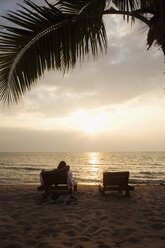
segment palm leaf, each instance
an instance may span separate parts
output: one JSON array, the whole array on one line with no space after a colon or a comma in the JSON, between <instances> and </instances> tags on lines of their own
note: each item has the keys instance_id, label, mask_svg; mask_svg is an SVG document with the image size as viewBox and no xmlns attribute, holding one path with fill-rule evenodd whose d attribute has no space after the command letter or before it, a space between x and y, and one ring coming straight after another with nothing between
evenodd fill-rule
<instances>
[{"instance_id":1,"label":"palm leaf","mask_svg":"<svg viewBox=\"0 0 165 248\"><path fill-rule=\"evenodd\" d=\"M119 10L126 11L134 11L139 8L140 4L141 1L137 0L113 0L113 2L117 7Z\"/></svg>"},{"instance_id":2,"label":"palm leaf","mask_svg":"<svg viewBox=\"0 0 165 248\"><path fill-rule=\"evenodd\" d=\"M78 58L83 59L85 55L91 51L95 58L98 54L99 49L102 53L106 46L106 34L101 14L98 19L93 13L94 8L91 13L91 8L98 7L89 1L88 5L82 1L81 6L69 11L69 6L65 12L58 1L55 6L47 2L48 7L42 6L38 6L31 1L24 0L24 5L20 5L21 9L16 12L10 11L4 18L16 25L14 26L0 26L5 30L0 32L1 37L0 40L0 100L6 103L11 103L18 102L21 96L35 84L37 79L41 77L45 70L55 69L65 71L74 66Z\"/></svg>"}]
</instances>

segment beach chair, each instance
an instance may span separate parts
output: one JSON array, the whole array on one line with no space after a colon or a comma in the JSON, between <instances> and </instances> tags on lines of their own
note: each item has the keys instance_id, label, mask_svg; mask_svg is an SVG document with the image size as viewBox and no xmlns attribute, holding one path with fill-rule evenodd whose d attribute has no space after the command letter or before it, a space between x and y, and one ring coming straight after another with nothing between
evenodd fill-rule
<instances>
[{"instance_id":1,"label":"beach chair","mask_svg":"<svg viewBox=\"0 0 165 248\"><path fill-rule=\"evenodd\" d=\"M67 176L68 166L63 167L65 168L60 169L56 169L49 171L42 171L41 174L43 182L43 185L42 185L37 188L39 192L40 191L45 191L45 196L48 196L52 191L57 192L61 194L62 193L72 193L72 188L71 186L67 184ZM77 187L74 187L75 192L77 189Z\"/></svg>"},{"instance_id":2,"label":"beach chair","mask_svg":"<svg viewBox=\"0 0 165 248\"><path fill-rule=\"evenodd\" d=\"M100 184L99 187L99 191L104 195L106 191L119 191L119 193L122 193L122 191L125 191L126 196L129 196L129 192L130 190L134 190L134 187L129 185L128 184L129 176L129 172L127 171L125 172L104 172L103 175L103 184Z\"/></svg>"}]
</instances>

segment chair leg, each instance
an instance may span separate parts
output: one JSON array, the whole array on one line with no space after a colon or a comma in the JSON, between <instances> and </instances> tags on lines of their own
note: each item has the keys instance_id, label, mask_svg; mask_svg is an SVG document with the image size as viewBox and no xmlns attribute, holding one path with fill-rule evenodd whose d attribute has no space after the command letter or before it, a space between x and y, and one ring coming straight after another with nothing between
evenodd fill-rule
<instances>
[{"instance_id":1,"label":"chair leg","mask_svg":"<svg viewBox=\"0 0 165 248\"><path fill-rule=\"evenodd\" d=\"M127 190L125 192L127 197L128 195L129 197L129 190Z\"/></svg>"},{"instance_id":2,"label":"chair leg","mask_svg":"<svg viewBox=\"0 0 165 248\"><path fill-rule=\"evenodd\" d=\"M43 199L47 199L47 194L45 193L43 193L42 196Z\"/></svg>"},{"instance_id":3,"label":"chair leg","mask_svg":"<svg viewBox=\"0 0 165 248\"><path fill-rule=\"evenodd\" d=\"M105 191L103 189L101 192L102 195L105 195Z\"/></svg>"},{"instance_id":4,"label":"chair leg","mask_svg":"<svg viewBox=\"0 0 165 248\"><path fill-rule=\"evenodd\" d=\"M45 198L47 198L49 196L50 192L50 190L46 189L45 190Z\"/></svg>"},{"instance_id":5,"label":"chair leg","mask_svg":"<svg viewBox=\"0 0 165 248\"><path fill-rule=\"evenodd\" d=\"M77 192L77 182L74 186L74 191Z\"/></svg>"},{"instance_id":6,"label":"chair leg","mask_svg":"<svg viewBox=\"0 0 165 248\"><path fill-rule=\"evenodd\" d=\"M68 191L69 194L72 194L72 188L69 188Z\"/></svg>"}]
</instances>

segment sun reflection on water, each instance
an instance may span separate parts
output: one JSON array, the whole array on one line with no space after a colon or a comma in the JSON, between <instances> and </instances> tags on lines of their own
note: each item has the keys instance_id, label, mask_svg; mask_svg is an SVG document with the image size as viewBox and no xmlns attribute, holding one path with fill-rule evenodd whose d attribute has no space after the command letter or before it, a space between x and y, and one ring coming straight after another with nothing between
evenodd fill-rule
<instances>
[{"instance_id":1,"label":"sun reflection on water","mask_svg":"<svg viewBox=\"0 0 165 248\"><path fill-rule=\"evenodd\" d=\"M93 153L89 153L89 161L88 159L89 163L89 164L94 165L98 163L99 159L98 156L99 158L98 153L94 152Z\"/></svg>"},{"instance_id":2,"label":"sun reflection on water","mask_svg":"<svg viewBox=\"0 0 165 248\"><path fill-rule=\"evenodd\" d=\"M100 154L97 152L91 152L93 153L88 153L88 155L87 176L90 180L96 181L100 179L100 176L102 172L101 163Z\"/></svg>"}]
</instances>

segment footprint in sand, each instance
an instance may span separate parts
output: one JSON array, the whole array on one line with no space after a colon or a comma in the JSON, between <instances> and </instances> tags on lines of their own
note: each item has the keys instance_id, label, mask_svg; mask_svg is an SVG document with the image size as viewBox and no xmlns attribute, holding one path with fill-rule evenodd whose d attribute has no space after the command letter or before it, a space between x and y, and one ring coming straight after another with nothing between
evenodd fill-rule
<instances>
[{"instance_id":1,"label":"footprint in sand","mask_svg":"<svg viewBox=\"0 0 165 248\"><path fill-rule=\"evenodd\" d=\"M91 226L86 230L90 233L93 233L97 231L99 227L97 225L93 225Z\"/></svg>"},{"instance_id":2,"label":"footprint in sand","mask_svg":"<svg viewBox=\"0 0 165 248\"><path fill-rule=\"evenodd\" d=\"M100 219L102 221L107 220L107 216L106 215L100 216L99 220Z\"/></svg>"},{"instance_id":3,"label":"footprint in sand","mask_svg":"<svg viewBox=\"0 0 165 248\"><path fill-rule=\"evenodd\" d=\"M70 230L63 233L65 234L65 235L73 237L77 235L77 234L74 230Z\"/></svg>"},{"instance_id":4,"label":"footprint in sand","mask_svg":"<svg viewBox=\"0 0 165 248\"><path fill-rule=\"evenodd\" d=\"M133 244L140 242L140 240L134 237L131 237L126 240L126 241Z\"/></svg>"},{"instance_id":5,"label":"footprint in sand","mask_svg":"<svg viewBox=\"0 0 165 248\"><path fill-rule=\"evenodd\" d=\"M95 236L101 236L109 233L111 231L107 228L101 228L95 232Z\"/></svg>"},{"instance_id":6,"label":"footprint in sand","mask_svg":"<svg viewBox=\"0 0 165 248\"><path fill-rule=\"evenodd\" d=\"M77 240L79 240L83 242L87 242L90 241L90 238L85 237L81 237L76 239Z\"/></svg>"},{"instance_id":7,"label":"footprint in sand","mask_svg":"<svg viewBox=\"0 0 165 248\"><path fill-rule=\"evenodd\" d=\"M45 242L40 242L37 244L38 245L34 247L41 248L54 248L51 246L47 244L49 243Z\"/></svg>"},{"instance_id":8,"label":"footprint in sand","mask_svg":"<svg viewBox=\"0 0 165 248\"><path fill-rule=\"evenodd\" d=\"M101 244L96 247L98 248L112 248L108 245L105 244Z\"/></svg>"},{"instance_id":9,"label":"footprint in sand","mask_svg":"<svg viewBox=\"0 0 165 248\"><path fill-rule=\"evenodd\" d=\"M74 244L72 242L66 241L62 243L65 247L70 247Z\"/></svg>"},{"instance_id":10,"label":"footprint in sand","mask_svg":"<svg viewBox=\"0 0 165 248\"><path fill-rule=\"evenodd\" d=\"M131 234L133 234L136 230L132 228L126 228L124 229L114 229L114 233L113 231L112 236L118 238L118 237L122 238L126 237Z\"/></svg>"},{"instance_id":11,"label":"footprint in sand","mask_svg":"<svg viewBox=\"0 0 165 248\"><path fill-rule=\"evenodd\" d=\"M0 232L0 239L6 239L8 236L9 234L10 233L4 230Z\"/></svg>"},{"instance_id":12,"label":"footprint in sand","mask_svg":"<svg viewBox=\"0 0 165 248\"><path fill-rule=\"evenodd\" d=\"M51 228L43 228L39 233L42 237L43 235L46 236L56 233L58 231L56 229L49 227Z\"/></svg>"},{"instance_id":13,"label":"footprint in sand","mask_svg":"<svg viewBox=\"0 0 165 248\"><path fill-rule=\"evenodd\" d=\"M157 224L152 224L151 227L152 229L157 230L165 229L165 224L155 223Z\"/></svg>"},{"instance_id":14,"label":"footprint in sand","mask_svg":"<svg viewBox=\"0 0 165 248\"><path fill-rule=\"evenodd\" d=\"M136 230L133 228L126 228L122 230L127 234L131 234L135 232Z\"/></svg>"},{"instance_id":15,"label":"footprint in sand","mask_svg":"<svg viewBox=\"0 0 165 248\"><path fill-rule=\"evenodd\" d=\"M12 243L8 244L5 248L22 248L22 246L20 244L16 243Z\"/></svg>"}]
</instances>

